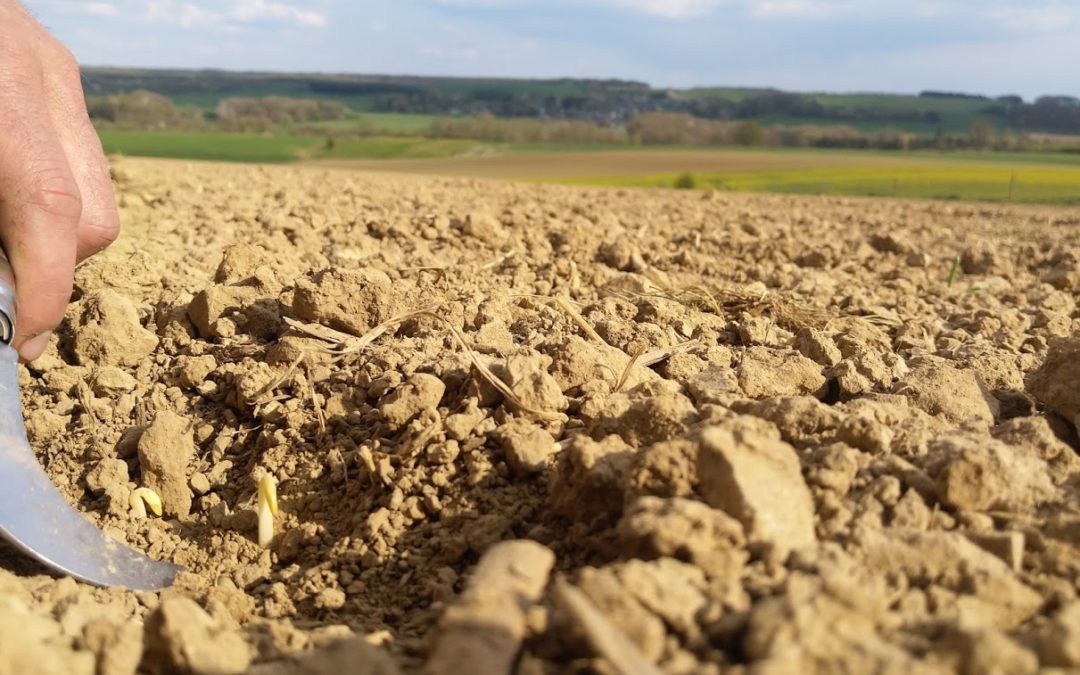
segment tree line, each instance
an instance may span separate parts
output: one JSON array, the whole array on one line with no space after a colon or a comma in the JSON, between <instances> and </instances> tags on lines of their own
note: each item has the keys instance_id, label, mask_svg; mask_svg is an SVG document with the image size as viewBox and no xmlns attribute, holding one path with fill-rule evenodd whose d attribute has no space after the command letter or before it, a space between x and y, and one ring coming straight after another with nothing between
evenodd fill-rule
<instances>
[{"instance_id":1,"label":"tree line","mask_svg":"<svg viewBox=\"0 0 1080 675\"><path fill-rule=\"evenodd\" d=\"M178 106L168 97L146 90L136 90L129 93L86 97L87 109L92 120L98 124L123 128L151 130L171 129L182 130L218 129L226 131L259 132L273 131L281 126L345 119L349 114L349 108L340 101L276 96L258 98L232 97L220 99L213 111L205 111L193 105Z\"/></svg>"},{"instance_id":2,"label":"tree line","mask_svg":"<svg viewBox=\"0 0 1080 675\"><path fill-rule=\"evenodd\" d=\"M868 133L849 125L777 124L765 126L756 120L727 120L709 119L682 112L645 112L636 114L624 124L602 123L590 120L543 119L523 117L499 117L486 113L468 116L435 118L423 134L433 138L469 139L494 143L617 144L704 146L730 145L902 150L909 149L980 149L1021 150L1033 147L1033 141L1025 135L1008 132L1000 133L991 119L978 118L965 133L912 134L889 126ZM234 97L221 99L212 112L189 106L177 106L171 99L153 92L138 90L130 93L87 97L87 107L95 124L120 128L151 130L218 130L242 132L272 132L286 126L294 133L328 136L370 136L384 133L364 117L331 129L318 126L319 122L348 119L351 111L339 101L273 96L260 98ZM1057 101L1054 105L1068 107L1068 102Z\"/></svg>"},{"instance_id":3,"label":"tree line","mask_svg":"<svg viewBox=\"0 0 1080 675\"><path fill-rule=\"evenodd\" d=\"M772 125L767 127L755 120L727 121L705 119L684 113L653 112L638 114L625 125L613 128L593 122L544 121L528 119L507 119L484 115L462 118L438 118L431 124L428 134L438 138L466 138L490 142L543 142L608 144L612 143L669 146L765 146L897 150L924 149L953 150L966 149L1021 150L1033 148L1034 143L1029 137L1009 132L999 133L991 120L979 119L966 132L948 134L940 131L932 136L915 134L889 127L866 133L848 125Z\"/></svg>"}]
</instances>

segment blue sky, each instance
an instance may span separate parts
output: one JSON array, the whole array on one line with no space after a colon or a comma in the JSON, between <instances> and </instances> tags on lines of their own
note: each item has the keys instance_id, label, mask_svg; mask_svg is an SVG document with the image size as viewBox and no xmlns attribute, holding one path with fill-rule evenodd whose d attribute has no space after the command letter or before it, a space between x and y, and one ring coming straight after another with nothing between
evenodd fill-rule
<instances>
[{"instance_id":1,"label":"blue sky","mask_svg":"<svg viewBox=\"0 0 1080 675\"><path fill-rule=\"evenodd\" d=\"M658 86L745 85L803 90L916 92L927 88L1001 95L1080 94L1080 0L683 0L398 0L391 2L353 2L342 0L25 0L25 4L86 64L262 70L536 77L613 77L642 80Z\"/></svg>"}]
</instances>

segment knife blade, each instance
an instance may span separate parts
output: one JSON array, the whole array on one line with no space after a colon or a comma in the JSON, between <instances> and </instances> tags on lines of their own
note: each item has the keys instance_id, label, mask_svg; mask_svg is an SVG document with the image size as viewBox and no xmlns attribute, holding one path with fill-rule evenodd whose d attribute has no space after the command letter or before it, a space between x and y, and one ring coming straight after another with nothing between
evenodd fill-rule
<instances>
[{"instance_id":1,"label":"knife blade","mask_svg":"<svg viewBox=\"0 0 1080 675\"><path fill-rule=\"evenodd\" d=\"M107 536L65 500L39 462L26 436L18 385L18 354L10 344L13 335L16 311L11 271L5 256L0 251L0 474L6 487L0 491L0 535L26 554L54 570L98 586L122 586L132 590L158 590L168 586L183 568L168 562L159 562Z\"/></svg>"}]
</instances>

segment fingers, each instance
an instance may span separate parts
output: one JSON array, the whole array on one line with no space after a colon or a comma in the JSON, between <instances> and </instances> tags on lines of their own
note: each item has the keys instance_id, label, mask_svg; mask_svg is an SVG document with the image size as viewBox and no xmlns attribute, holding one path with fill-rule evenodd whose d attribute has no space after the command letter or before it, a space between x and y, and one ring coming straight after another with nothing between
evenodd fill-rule
<instances>
[{"instance_id":1,"label":"fingers","mask_svg":"<svg viewBox=\"0 0 1080 675\"><path fill-rule=\"evenodd\" d=\"M20 63L0 70L0 240L11 261L15 277L18 308L14 345L24 359L31 360L40 355L48 341L48 334L61 320L71 295L78 231L83 208L79 186L69 166L67 154L58 139L46 102L39 66Z\"/></svg>"},{"instance_id":2,"label":"fingers","mask_svg":"<svg viewBox=\"0 0 1080 675\"><path fill-rule=\"evenodd\" d=\"M50 104L53 125L66 156L82 200L82 211L78 228L77 261L81 261L106 247L115 240L119 232L119 222L109 169L98 137L90 122L82 90L78 66L68 51L60 46L51 54L45 72L45 88Z\"/></svg>"}]
</instances>

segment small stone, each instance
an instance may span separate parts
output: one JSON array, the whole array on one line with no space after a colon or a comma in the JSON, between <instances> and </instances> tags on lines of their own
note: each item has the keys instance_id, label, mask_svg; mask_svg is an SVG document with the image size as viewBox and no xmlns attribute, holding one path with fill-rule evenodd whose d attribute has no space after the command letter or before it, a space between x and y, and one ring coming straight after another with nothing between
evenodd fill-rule
<instances>
[{"instance_id":1,"label":"small stone","mask_svg":"<svg viewBox=\"0 0 1080 675\"><path fill-rule=\"evenodd\" d=\"M436 376L424 373L416 373L405 382L384 398L379 407L384 420L393 428L401 427L422 411L436 408L445 393L445 384Z\"/></svg>"},{"instance_id":2,"label":"small stone","mask_svg":"<svg viewBox=\"0 0 1080 675\"><path fill-rule=\"evenodd\" d=\"M210 481L204 473L200 472L196 472L190 477L189 484L194 493L199 496L206 494L211 488Z\"/></svg>"},{"instance_id":3,"label":"small stone","mask_svg":"<svg viewBox=\"0 0 1080 675\"><path fill-rule=\"evenodd\" d=\"M533 474L542 471L547 465L550 458L558 452L558 447L549 433L535 425L522 420L515 420L502 426L496 433L500 440L508 463L513 471L519 475Z\"/></svg>"},{"instance_id":4,"label":"small stone","mask_svg":"<svg viewBox=\"0 0 1080 675\"><path fill-rule=\"evenodd\" d=\"M444 421L444 427L449 438L458 441L465 441L473 434L474 430L486 417L486 412L479 407L475 398L470 398L464 411L447 416Z\"/></svg>"},{"instance_id":5,"label":"small stone","mask_svg":"<svg viewBox=\"0 0 1080 675\"><path fill-rule=\"evenodd\" d=\"M133 391L137 385L135 378L125 371L115 366L102 366L96 371L92 389L95 394L104 397L109 397L124 393Z\"/></svg>"},{"instance_id":6,"label":"small stone","mask_svg":"<svg viewBox=\"0 0 1080 675\"><path fill-rule=\"evenodd\" d=\"M317 593L314 599L314 603L317 608L325 610L337 610L343 608L346 602L346 594L342 590L335 588L325 588Z\"/></svg>"},{"instance_id":7,"label":"small stone","mask_svg":"<svg viewBox=\"0 0 1080 675\"><path fill-rule=\"evenodd\" d=\"M104 494L111 486L126 484L129 480L127 463L120 459L108 458L100 461L88 473L86 477L87 486L93 494L98 495Z\"/></svg>"},{"instance_id":8,"label":"small stone","mask_svg":"<svg viewBox=\"0 0 1080 675\"><path fill-rule=\"evenodd\" d=\"M211 354L192 357L181 357L178 361L178 369L177 374L181 385L185 387L195 389L200 387L217 367L217 361Z\"/></svg>"}]
</instances>

